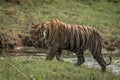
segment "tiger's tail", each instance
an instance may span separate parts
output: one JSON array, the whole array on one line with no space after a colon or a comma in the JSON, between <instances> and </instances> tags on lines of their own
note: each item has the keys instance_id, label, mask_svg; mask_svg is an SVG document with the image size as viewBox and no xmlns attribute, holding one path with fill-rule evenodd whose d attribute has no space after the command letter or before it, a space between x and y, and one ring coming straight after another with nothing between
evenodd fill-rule
<instances>
[{"instance_id":1,"label":"tiger's tail","mask_svg":"<svg viewBox=\"0 0 120 80\"><path fill-rule=\"evenodd\" d=\"M109 62L105 65L107 66L111 64L112 60L113 59L109 56L108 55L109 59Z\"/></svg>"}]
</instances>

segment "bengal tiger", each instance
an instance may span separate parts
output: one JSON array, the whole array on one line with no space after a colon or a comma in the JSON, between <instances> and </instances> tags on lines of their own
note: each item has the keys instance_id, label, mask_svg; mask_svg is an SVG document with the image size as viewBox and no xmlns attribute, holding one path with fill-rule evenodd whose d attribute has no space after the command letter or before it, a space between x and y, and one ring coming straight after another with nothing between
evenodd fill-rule
<instances>
[{"instance_id":1,"label":"bengal tiger","mask_svg":"<svg viewBox=\"0 0 120 80\"><path fill-rule=\"evenodd\" d=\"M76 61L75 65L78 66L85 62L84 55L84 51L87 50L91 51L92 54L94 59L98 62L101 67L101 69L104 73L106 70L106 66L110 64L112 60L113 59L109 56L110 61L107 64L104 60L101 52L102 46L102 39L101 35L99 31L93 27L87 26L78 25L74 25L66 23L63 22L57 19L53 19L51 20L45 21L41 24L32 24L31 26L30 35L33 40L38 41L47 41L50 47L50 51L46 58L46 60L52 60L56 54L56 56L57 60L61 60L60 56L62 51L63 50L67 50L75 53L77 57L77 63Z\"/></svg>"}]
</instances>

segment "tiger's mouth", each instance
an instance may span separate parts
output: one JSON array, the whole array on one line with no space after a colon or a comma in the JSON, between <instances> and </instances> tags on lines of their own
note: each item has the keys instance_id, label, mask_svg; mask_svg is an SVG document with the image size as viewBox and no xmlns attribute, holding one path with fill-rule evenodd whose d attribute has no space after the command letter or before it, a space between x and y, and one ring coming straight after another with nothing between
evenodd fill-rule
<instances>
[{"instance_id":1,"label":"tiger's mouth","mask_svg":"<svg viewBox=\"0 0 120 80\"><path fill-rule=\"evenodd\" d=\"M48 48L49 47L49 43L47 39L45 39L44 35L41 39L39 38L35 39L31 39L33 40L31 41L34 47L39 48Z\"/></svg>"}]
</instances>

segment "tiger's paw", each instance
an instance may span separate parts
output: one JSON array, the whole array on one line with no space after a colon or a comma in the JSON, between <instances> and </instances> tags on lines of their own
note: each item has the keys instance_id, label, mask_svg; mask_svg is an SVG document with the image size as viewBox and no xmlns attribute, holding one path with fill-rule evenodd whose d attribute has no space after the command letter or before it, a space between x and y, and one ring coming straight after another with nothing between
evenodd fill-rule
<instances>
[{"instance_id":1,"label":"tiger's paw","mask_svg":"<svg viewBox=\"0 0 120 80\"><path fill-rule=\"evenodd\" d=\"M61 58L57 59L57 61L59 61L63 62L65 61Z\"/></svg>"},{"instance_id":2,"label":"tiger's paw","mask_svg":"<svg viewBox=\"0 0 120 80\"><path fill-rule=\"evenodd\" d=\"M83 62L77 61L75 64L75 66L79 66L83 63L85 62Z\"/></svg>"}]
</instances>

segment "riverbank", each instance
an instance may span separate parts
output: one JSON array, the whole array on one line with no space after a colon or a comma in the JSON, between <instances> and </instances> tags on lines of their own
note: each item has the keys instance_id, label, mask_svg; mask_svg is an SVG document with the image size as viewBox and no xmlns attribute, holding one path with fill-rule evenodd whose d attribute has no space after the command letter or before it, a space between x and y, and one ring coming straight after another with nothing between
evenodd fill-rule
<instances>
[{"instance_id":1,"label":"riverbank","mask_svg":"<svg viewBox=\"0 0 120 80\"><path fill-rule=\"evenodd\" d=\"M0 56L1 56L0 60L3 60L3 57L9 57L10 56L15 58L18 57L26 57L24 56L29 57L37 57L37 56L41 58L45 58L47 54L49 51L50 50L42 49L36 49L32 47L30 49L29 47L20 49L20 46L19 49L15 50L16 51L18 52L14 52L4 53L1 55ZM111 56L112 57L112 61L111 66L110 64L107 68L109 69L107 69L110 73L110 71L118 75L120 74L120 66L119 65L120 61L120 57L119 59L120 54L112 54L108 52L109 53L104 53L103 56L106 62L110 61L108 60L108 56ZM99 68L100 70L100 67L93 58L92 54L87 51L86 51L84 55L85 57L85 61L84 65L88 66L89 67L96 68L94 69ZM75 63L77 58L76 59L76 55L72 53L67 51L63 51L62 57L65 61L70 62L74 64Z\"/></svg>"},{"instance_id":2,"label":"riverbank","mask_svg":"<svg viewBox=\"0 0 120 80\"><path fill-rule=\"evenodd\" d=\"M49 53L49 49L36 48L32 47L17 47L13 50L10 50L3 52L0 53L1 58L3 56L47 56L45 55ZM119 66L120 66L120 51L117 49L113 51L110 51L106 49L102 49L103 58L104 56L106 61L107 59L106 58L107 56L111 56L112 58L112 64ZM74 53L64 50L62 52L62 58L76 58L76 55ZM85 57L91 57L92 59L92 55L89 51L85 51L84 54Z\"/></svg>"}]
</instances>

